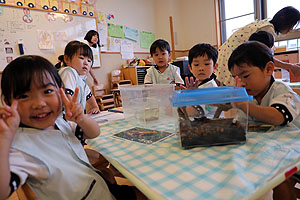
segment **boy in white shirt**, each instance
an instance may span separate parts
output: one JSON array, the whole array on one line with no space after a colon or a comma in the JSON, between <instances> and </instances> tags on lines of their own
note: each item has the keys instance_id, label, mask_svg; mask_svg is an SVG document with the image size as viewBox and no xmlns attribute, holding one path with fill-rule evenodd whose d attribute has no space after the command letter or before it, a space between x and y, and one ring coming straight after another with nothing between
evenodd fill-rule
<instances>
[{"instance_id":1,"label":"boy in white shirt","mask_svg":"<svg viewBox=\"0 0 300 200\"><path fill-rule=\"evenodd\" d=\"M170 47L168 42L164 40L160 39L158 39L151 45L150 49L150 53L155 63L155 66L150 67L147 71L144 81L145 84L182 84L184 83L180 75L180 70L178 67L168 63L168 61L170 57Z\"/></svg>"},{"instance_id":2,"label":"boy in white shirt","mask_svg":"<svg viewBox=\"0 0 300 200\"><path fill-rule=\"evenodd\" d=\"M245 88L248 94L254 96L253 100L249 104L249 118L250 122L271 124L275 126L284 126L286 125L300 128L300 121L299 123L300 115L300 97L286 84L280 81L276 81L273 76L274 67L273 54L271 50L265 45L259 42L253 41L249 41L236 48L231 55L228 62L228 68L232 75L236 81L236 85ZM245 112L247 111L248 103L244 102L234 103L234 105Z\"/></svg>"},{"instance_id":3,"label":"boy in white shirt","mask_svg":"<svg viewBox=\"0 0 300 200\"><path fill-rule=\"evenodd\" d=\"M193 77L190 78L190 81L187 76L185 80L186 84L186 88L188 89L201 88L218 87L220 84L218 80L216 80L216 76L213 72L216 70L217 66L216 62L218 57L218 50L209 44L205 43L199 43L192 47L189 52L188 56L189 62L189 68L191 72L196 79L195 82Z\"/></svg>"}]
</instances>

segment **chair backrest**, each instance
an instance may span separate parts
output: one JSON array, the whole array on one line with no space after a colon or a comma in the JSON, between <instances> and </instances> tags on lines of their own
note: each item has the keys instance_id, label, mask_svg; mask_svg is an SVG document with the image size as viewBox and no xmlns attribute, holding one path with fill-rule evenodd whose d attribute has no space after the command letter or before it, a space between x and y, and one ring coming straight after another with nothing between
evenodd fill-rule
<instances>
[{"instance_id":1,"label":"chair backrest","mask_svg":"<svg viewBox=\"0 0 300 200\"><path fill-rule=\"evenodd\" d=\"M92 92L95 97L100 97L106 94L106 89L104 88L104 84L98 84L100 85L96 85L92 86Z\"/></svg>"},{"instance_id":2,"label":"chair backrest","mask_svg":"<svg viewBox=\"0 0 300 200\"><path fill-rule=\"evenodd\" d=\"M27 183L26 183L20 187L16 192L17 192L18 198L20 200L39 200L39 199L34 193L30 187L29 187Z\"/></svg>"},{"instance_id":3,"label":"chair backrest","mask_svg":"<svg viewBox=\"0 0 300 200\"><path fill-rule=\"evenodd\" d=\"M292 88L294 92L296 92L300 97L300 88Z\"/></svg>"},{"instance_id":4,"label":"chair backrest","mask_svg":"<svg viewBox=\"0 0 300 200\"><path fill-rule=\"evenodd\" d=\"M113 70L111 73L111 82L113 83L118 82L123 79L121 70Z\"/></svg>"}]
</instances>

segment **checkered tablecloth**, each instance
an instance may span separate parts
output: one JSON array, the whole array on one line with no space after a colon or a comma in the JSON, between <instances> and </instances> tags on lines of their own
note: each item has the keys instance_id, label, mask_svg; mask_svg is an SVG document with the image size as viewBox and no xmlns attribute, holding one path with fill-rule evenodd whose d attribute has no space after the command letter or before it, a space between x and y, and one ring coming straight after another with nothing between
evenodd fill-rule
<instances>
[{"instance_id":1,"label":"checkered tablecloth","mask_svg":"<svg viewBox=\"0 0 300 200\"><path fill-rule=\"evenodd\" d=\"M108 124L100 128L103 135L95 139L88 141L88 145L102 153L104 155L117 161L120 165L119 167L126 169L137 179L143 183L151 190L163 198L175 200L180 199L255 199L284 180L285 172L296 166L299 168L300 160L300 131L285 129L264 133L251 132L247 134L247 143L240 145L233 145L195 148L188 150L181 150L176 134L160 142L150 145L148 145L117 139L111 136L116 133L132 128L131 124L124 120ZM174 125L163 125L165 126L153 127L157 130L173 131Z\"/></svg>"}]
</instances>

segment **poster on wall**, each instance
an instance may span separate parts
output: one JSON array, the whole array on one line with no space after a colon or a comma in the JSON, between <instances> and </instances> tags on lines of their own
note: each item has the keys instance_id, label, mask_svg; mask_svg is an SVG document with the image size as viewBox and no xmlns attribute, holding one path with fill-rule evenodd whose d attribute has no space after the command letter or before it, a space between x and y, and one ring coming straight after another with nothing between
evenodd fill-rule
<instances>
[{"instance_id":1,"label":"poster on wall","mask_svg":"<svg viewBox=\"0 0 300 200\"><path fill-rule=\"evenodd\" d=\"M39 41L38 43L39 49L54 49L53 40L52 34L48 31L44 30L37 30L38 36L38 41Z\"/></svg>"},{"instance_id":2,"label":"poster on wall","mask_svg":"<svg viewBox=\"0 0 300 200\"><path fill-rule=\"evenodd\" d=\"M138 30L125 26L124 31L125 38L132 40L136 42L138 41Z\"/></svg>"},{"instance_id":3,"label":"poster on wall","mask_svg":"<svg viewBox=\"0 0 300 200\"><path fill-rule=\"evenodd\" d=\"M112 37L123 38L124 38L124 34L123 27L122 25L116 25L109 23L108 24L108 36Z\"/></svg>"},{"instance_id":4,"label":"poster on wall","mask_svg":"<svg viewBox=\"0 0 300 200\"><path fill-rule=\"evenodd\" d=\"M155 34L151 32L140 31L140 47L145 49L149 49L151 45L155 40Z\"/></svg>"}]
</instances>

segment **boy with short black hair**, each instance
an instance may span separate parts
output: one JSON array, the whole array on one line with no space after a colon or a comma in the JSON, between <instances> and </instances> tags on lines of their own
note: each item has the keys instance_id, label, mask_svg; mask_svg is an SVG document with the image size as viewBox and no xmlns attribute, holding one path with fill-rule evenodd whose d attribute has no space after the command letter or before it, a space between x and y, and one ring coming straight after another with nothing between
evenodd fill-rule
<instances>
[{"instance_id":1,"label":"boy with short black hair","mask_svg":"<svg viewBox=\"0 0 300 200\"><path fill-rule=\"evenodd\" d=\"M253 41L248 41L235 49L231 55L228 62L228 68L232 75L236 81L236 86L244 87L249 95L253 95L254 99L249 104L249 119L253 118L255 120L265 123L277 126L281 125L281 126L289 124L299 128L300 126L299 115L300 97L286 84L280 81L275 81L274 77L272 76L274 69L273 55L271 50L265 45L259 42ZM248 103L245 102L233 103L238 108L245 112L246 112Z\"/></svg>"},{"instance_id":2,"label":"boy with short black hair","mask_svg":"<svg viewBox=\"0 0 300 200\"><path fill-rule=\"evenodd\" d=\"M170 47L168 42L164 40L160 39L159 39L152 43L152 44L150 48L150 53L155 63L155 66L150 67L147 71L144 81L145 84L182 84L184 83L180 75L180 70L178 67L168 63L168 61L170 57Z\"/></svg>"},{"instance_id":3,"label":"boy with short black hair","mask_svg":"<svg viewBox=\"0 0 300 200\"><path fill-rule=\"evenodd\" d=\"M189 51L188 57L189 61L189 68L191 72L196 79L194 83L194 80L192 76L189 81L187 76L186 79L186 88L190 89L195 88L201 88L216 87L221 84L220 83L217 79L216 81L216 75L213 73L217 66L216 62L218 57L218 50L211 45L206 43L199 43L192 47Z\"/></svg>"},{"instance_id":4,"label":"boy with short black hair","mask_svg":"<svg viewBox=\"0 0 300 200\"><path fill-rule=\"evenodd\" d=\"M248 41L257 41L262 43L269 47L271 49L273 48L274 44L274 36L270 33L266 31L259 31L254 33L250 36Z\"/></svg>"}]
</instances>

